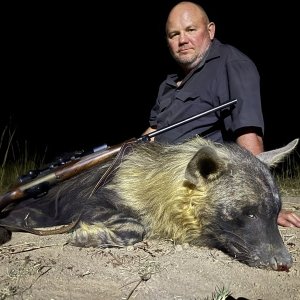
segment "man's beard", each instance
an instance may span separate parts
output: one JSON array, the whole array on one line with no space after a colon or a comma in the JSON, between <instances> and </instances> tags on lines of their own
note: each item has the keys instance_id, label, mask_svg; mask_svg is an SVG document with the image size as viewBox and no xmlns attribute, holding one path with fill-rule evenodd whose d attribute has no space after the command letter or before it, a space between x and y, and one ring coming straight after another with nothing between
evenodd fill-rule
<instances>
[{"instance_id":1,"label":"man's beard","mask_svg":"<svg viewBox=\"0 0 300 300\"><path fill-rule=\"evenodd\" d=\"M180 56L176 57L176 60L179 65L186 69L190 69L194 68L198 65L203 62L203 61L206 57L208 53L210 46L211 42L206 49L206 50L201 53L197 55L188 56Z\"/></svg>"}]
</instances>

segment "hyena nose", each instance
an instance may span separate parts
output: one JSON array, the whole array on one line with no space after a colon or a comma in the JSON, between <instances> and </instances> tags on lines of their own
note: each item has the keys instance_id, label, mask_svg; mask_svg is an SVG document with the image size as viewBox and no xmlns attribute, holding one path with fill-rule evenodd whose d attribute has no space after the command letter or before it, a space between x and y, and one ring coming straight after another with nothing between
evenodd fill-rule
<instances>
[{"instance_id":1,"label":"hyena nose","mask_svg":"<svg viewBox=\"0 0 300 300\"><path fill-rule=\"evenodd\" d=\"M273 270L278 271L289 271L289 270L292 266L293 262L292 257L289 255L288 257L280 258L276 257L272 257L270 261L270 265Z\"/></svg>"}]
</instances>

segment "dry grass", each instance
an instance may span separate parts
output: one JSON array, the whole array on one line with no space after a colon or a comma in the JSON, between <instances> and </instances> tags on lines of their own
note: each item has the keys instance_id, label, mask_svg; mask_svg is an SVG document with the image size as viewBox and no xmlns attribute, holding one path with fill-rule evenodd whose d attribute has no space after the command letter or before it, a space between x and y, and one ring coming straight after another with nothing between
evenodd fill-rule
<instances>
[{"instance_id":1,"label":"dry grass","mask_svg":"<svg viewBox=\"0 0 300 300\"><path fill-rule=\"evenodd\" d=\"M45 156L45 152L43 157L35 153L36 154L29 153L29 146L26 140L22 145L18 141L14 141L15 130L10 130L7 125L2 132L0 140L0 162L1 166L0 171L0 193L2 193L9 189L9 187L18 183L18 178L23 175L28 173L30 169L31 170L35 170L43 164Z\"/></svg>"},{"instance_id":2,"label":"dry grass","mask_svg":"<svg viewBox=\"0 0 300 300\"><path fill-rule=\"evenodd\" d=\"M300 194L300 157L299 152L295 151L283 162L273 171L273 174L280 188L282 195L287 196L299 196Z\"/></svg>"}]
</instances>

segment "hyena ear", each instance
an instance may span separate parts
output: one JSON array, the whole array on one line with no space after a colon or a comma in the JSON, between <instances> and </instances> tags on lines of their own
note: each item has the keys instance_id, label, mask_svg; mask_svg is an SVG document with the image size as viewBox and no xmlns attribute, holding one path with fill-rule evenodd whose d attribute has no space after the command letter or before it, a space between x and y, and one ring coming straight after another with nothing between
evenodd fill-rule
<instances>
[{"instance_id":1,"label":"hyena ear","mask_svg":"<svg viewBox=\"0 0 300 300\"><path fill-rule=\"evenodd\" d=\"M279 163L295 149L299 141L299 139L295 139L289 143L285 146L274 150L264 152L257 155L257 158L261 160L262 162L266 163L269 167L273 167L275 166Z\"/></svg>"},{"instance_id":2,"label":"hyena ear","mask_svg":"<svg viewBox=\"0 0 300 300\"><path fill-rule=\"evenodd\" d=\"M195 185L201 184L203 182L208 180L212 180L216 178L220 175L222 171L226 169L227 164L224 158L221 158L218 154L216 150L209 146L204 146L198 151L190 161L187 166L185 173L185 178L191 183Z\"/></svg>"}]
</instances>

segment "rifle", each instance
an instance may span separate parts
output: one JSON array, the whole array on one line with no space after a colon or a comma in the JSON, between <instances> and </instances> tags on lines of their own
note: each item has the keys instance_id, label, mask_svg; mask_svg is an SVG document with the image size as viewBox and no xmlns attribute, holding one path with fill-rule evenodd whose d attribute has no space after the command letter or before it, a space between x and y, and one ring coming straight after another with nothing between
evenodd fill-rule
<instances>
[{"instance_id":1,"label":"rifle","mask_svg":"<svg viewBox=\"0 0 300 300\"><path fill-rule=\"evenodd\" d=\"M92 153L88 154L77 153L70 158L65 158L43 170L30 171L27 176L22 176L20 179L21 184L14 187L4 194L0 196L0 212L11 202L28 198L38 198L46 194L51 187L61 182L71 178L99 164L107 161L119 152L124 145L130 143L136 143L150 141L151 138L164 132L216 111L234 104L238 101L236 99L186 119L166 127L141 136L137 139L133 138L123 143L108 147L104 145L97 148L93 149Z\"/></svg>"}]
</instances>

